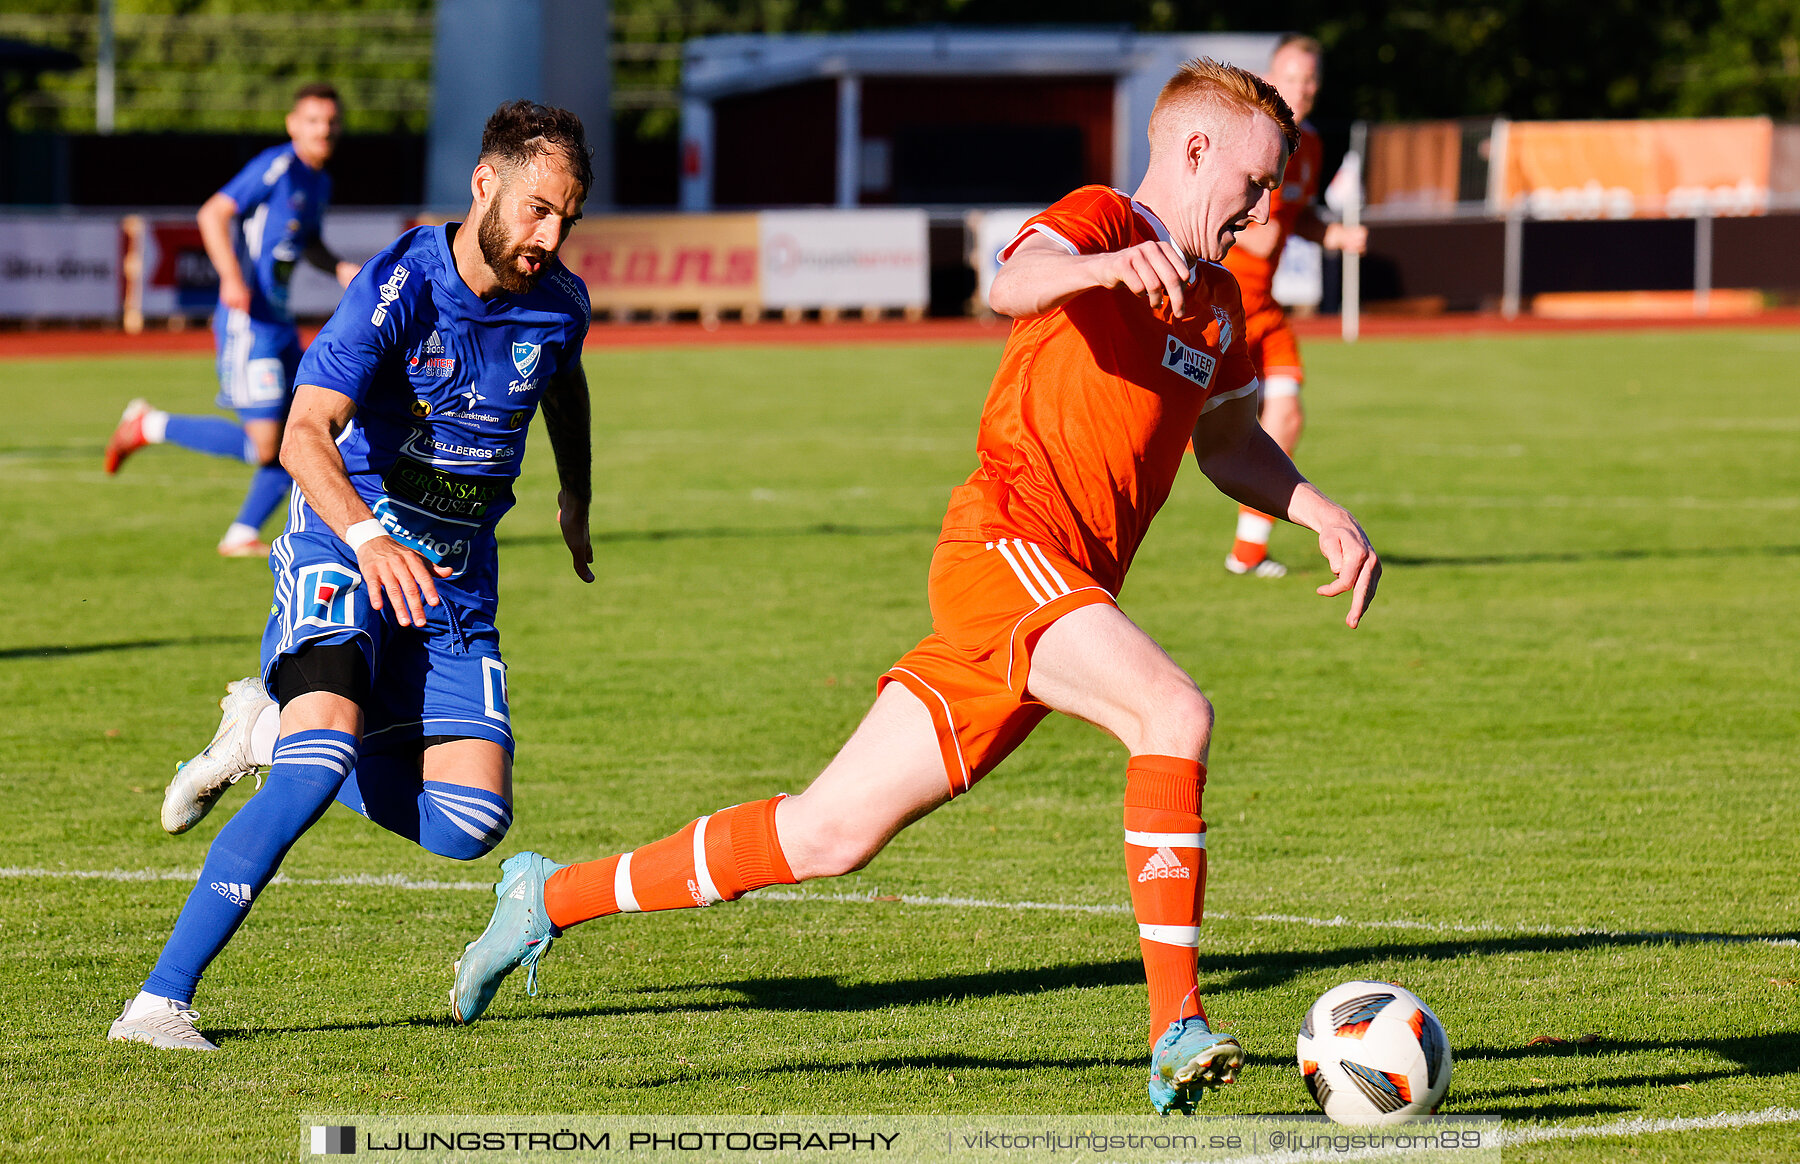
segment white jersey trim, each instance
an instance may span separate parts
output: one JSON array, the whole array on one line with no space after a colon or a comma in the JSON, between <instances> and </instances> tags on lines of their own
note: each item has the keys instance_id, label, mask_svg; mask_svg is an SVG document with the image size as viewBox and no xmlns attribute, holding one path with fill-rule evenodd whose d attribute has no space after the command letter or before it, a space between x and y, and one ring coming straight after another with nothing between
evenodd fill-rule
<instances>
[{"instance_id":1,"label":"white jersey trim","mask_svg":"<svg viewBox=\"0 0 1800 1164\"><path fill-rule=\"evenodd\" d=\"M1243 386L1234 390L1217 394L1209 398L1202 407L1201 414L1204 415L1219 406L1228 401L1256 394L1261 390L1261 379L1254 377Z\"/></svg>"},{"instance_id":2,"label":"white jersey trim","mask_svg":"<svg viewBox=\"0 0 1800 1164\"><path fill-rule=\"evenodd\" d=\"M1040 233L1067 250L1071 255L1079 255L1080 251L1071 241L1044 223L1033 223L1024 228L1004 247L996 255L996 261L1002 264L1006 262L1008 253L1013 251L1031 234Z\"/></svg>"}]
</instances>

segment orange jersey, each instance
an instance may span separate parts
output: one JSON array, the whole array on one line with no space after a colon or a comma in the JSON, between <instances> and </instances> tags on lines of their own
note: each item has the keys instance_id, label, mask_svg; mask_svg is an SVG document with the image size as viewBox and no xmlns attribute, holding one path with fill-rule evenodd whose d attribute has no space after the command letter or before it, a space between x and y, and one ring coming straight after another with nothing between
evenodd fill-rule
<instances>
[{"instance_id":1,"label":"orange jersey","mask_svg":"<svg viewBox=\"0 0 1800 1164\"><path fill-rule=\"evenodd\" d=\"M1226 256L1225 265L1238 280L1247 312L1253 313L1264 305L1272 305L1271 290L1272 282L1287 240L1292 236L1299 214L1316 200L1322 166L1322 141L1310 125L1302 123L1300 143L1287 163L1281 186L1271 194L1270 223L1280 230L1276 245L1268 256L1258 256L1237 245Z\"/></svg>"},{"instance_id":2,"label":"orange jersey","mask_svg":"<svg viewBox=\"0 0 1800 1164\"><path fill-rule=\"evenodd\" d=\"M1042 316L1015 321L986 402L978 436L979 468L952 495L941 534L946 542L1016 538L1054 546L1115 595L1152 518L1167 498L1196 423L1205 408L1257 392L1259 378L1244 343L1244 317L1236 283L1224 266L1199 261L1179 320L1122 287L1090 289ZM1075 254L1107 253L1170 236L1151 211L1107 186L1083 186L1031 220L1000 254L1003 262L1030 233L1039 232Z\"/></svg>"}]
</instances>

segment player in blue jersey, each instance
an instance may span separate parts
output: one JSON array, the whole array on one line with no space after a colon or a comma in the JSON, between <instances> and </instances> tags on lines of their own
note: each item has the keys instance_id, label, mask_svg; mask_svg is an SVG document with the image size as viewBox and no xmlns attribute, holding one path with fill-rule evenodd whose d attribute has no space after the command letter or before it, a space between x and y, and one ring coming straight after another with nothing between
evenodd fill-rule
<instances>
[{"instance_id":1,"label":"player in blue jersey","mask_svg":"<svg viewBox=\"0 0 1800 1164\"><path fill-rule=\"evenodd\" d=\"M283 424L289 408L302 349L287 297L292 273L302 258L348 285L358 265L340 260L322 242L321 227L332 185L323 168L333 154L341 123L338 92L326 83L302 86L285 121L290 143L263 151L202 206L197 217L205 249L219 276L219 301L213 318L220 389L216 404L237 412L239 423L218 416L169 414L138 398L130 402L105 451L104 470L113 475L129 455L148 444L166 443L249 463L257 468L239 512L217 547L227 557L264 556L270 551L259 530L287 494L291 478L278 462Z\"/></svg>"},{"instance_id":2,"label":"player in blue jersey","mask_svg":"<svg viewBox=\"0 0 1800 1164\"><path fill-rule=\"evenodd\" d=\"M233 934L291 846L334 800L439 855L470 861L490 851L510 826L513 737L497 630L495 524L512 505L529 422L541 405L559 477L559 522L578 577L591 583L589 405L580 357L591 314L585 286L556 259L592 184L590 155L579 119L569 112L522 101L503 105L486 125L466 221L414 229L366 264L302 361L281 455L299 490L269 559L276 598L263 641L261 677L234 684L219 737L177 774L164 803L164 824L179 832L200 818L228 785L262 762L271 764L266 783L221 830L155 967L108 1037L170 1048L215 1049L195 1028L191 1000L200 976ZM257 756L259 722L273 745Z\"/></svg>"}]
</instances>

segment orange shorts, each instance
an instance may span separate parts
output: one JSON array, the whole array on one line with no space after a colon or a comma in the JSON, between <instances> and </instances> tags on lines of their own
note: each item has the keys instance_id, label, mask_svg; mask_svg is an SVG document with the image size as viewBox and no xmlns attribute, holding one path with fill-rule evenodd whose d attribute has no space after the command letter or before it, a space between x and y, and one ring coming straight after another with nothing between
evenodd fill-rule
<instances>
[{"instance_id":1,"label":"orange shorts","mask_svg":"<svg viewBox=\"0 0 1800 1164\"><path fill-rule=\"evenodd\" d=\"M931 563L928 587L934 631L878 680L878 690L897 681L923 701L932 716L953 796L963 793L1013 751L1050 711L1026 693L1031 653L1041 632L1063 615L1090 604L1116 605L1113 595L1056 549L1015 539L992 542L940 542Z\"/></svg>"},{"instance_id":2,"label":"orange shorts","mask_svg":"<svg viewBox=\"0 0 1800 1164\"><path fill-rule=\"evenodd\" d=\"M1264 383L1272 376L1286 376L1298 381L1304 381L1304 372L1295 335L1284 310L1273 302L1247 311L1245 340Z\"/></svg>"}]
</instances>

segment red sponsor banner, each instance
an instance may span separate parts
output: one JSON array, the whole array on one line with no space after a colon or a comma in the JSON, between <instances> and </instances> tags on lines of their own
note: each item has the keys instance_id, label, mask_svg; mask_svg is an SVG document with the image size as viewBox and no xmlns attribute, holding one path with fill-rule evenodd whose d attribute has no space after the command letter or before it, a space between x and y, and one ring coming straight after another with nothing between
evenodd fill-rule
<instances>
[{"instance_id":1,"label":"red sponsor banner","mask_svg":"<svg viewBox=\"0 0 1800 1164\"><path fill-rule=\"evenodd\" d=\"M1501 198L1508 207L1523 198L1534 216L1544 218L1615 218L1698 214L1738 215L1763 213L1769 200L1773 124L1767 117L1594 122L1515 122L1506 126Z\"/></svg>"},{"instance_id":2,"label":"red sponsor banner","mask_svg":"<svg viewBox=\"0 0 1800 1164\"><path fill-rule=\"evenodd\" d=\"M565 265L586 283L595 314L610 310L711 310L752 308L760 305L758 217L748 214L609 216L584 220L571 234L560 254Z\"/></svg>"}]
</instances>

